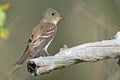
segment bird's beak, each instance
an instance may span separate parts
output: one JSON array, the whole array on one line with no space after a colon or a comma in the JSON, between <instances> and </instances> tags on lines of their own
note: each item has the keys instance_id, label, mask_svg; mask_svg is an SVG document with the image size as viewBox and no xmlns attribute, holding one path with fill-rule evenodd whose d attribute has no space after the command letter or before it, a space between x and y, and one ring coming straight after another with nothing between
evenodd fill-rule
<instances>
[{"instance_id":1,"label":"bird's beak","mask_svg":"<svg viewBox=\"0 0 120 80\"><path fill-rule=\"evenodd\" d=\"M63 20L65 19L61 16L57 16L57 19L59 20Z\"/></svg>"}]
</instances>

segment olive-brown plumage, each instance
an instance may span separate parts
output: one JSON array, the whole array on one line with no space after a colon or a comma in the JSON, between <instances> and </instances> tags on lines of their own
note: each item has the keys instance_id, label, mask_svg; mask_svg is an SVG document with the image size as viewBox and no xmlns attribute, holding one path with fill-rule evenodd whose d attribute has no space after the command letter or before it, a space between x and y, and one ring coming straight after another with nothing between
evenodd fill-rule
<instances>
[{"instance_id":1,"label":"olive-brown plumage","mask_svg":"<svg viewBox=\"0 0 120 80\"><path fill-rule=\"evenodd\" d=\"M57 23L58 21L63 19L59 13L59 12L53 9L49 8L43 13L43 14L39 24L34 28L30 37L28 41L28 45L25 50L23 54L15 64L15 65L19 65L18 66L23 64L28 57L34 58L32 57L34 57L40 52L43 50L45 50L45 51L48 55L47 49L49 45L53 39L57 31Z\"/></svg>"}]
</instances>

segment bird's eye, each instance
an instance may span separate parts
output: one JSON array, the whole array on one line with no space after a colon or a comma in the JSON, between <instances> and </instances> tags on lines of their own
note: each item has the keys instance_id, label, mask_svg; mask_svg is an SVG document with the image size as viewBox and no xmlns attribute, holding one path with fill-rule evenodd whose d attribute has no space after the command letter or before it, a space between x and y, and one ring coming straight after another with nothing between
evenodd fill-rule
<instances>
[{"instance_id":1,"label":"bird's eye","mask_svg":"<svg viewBox=\"0 0 120 80\"><path fill-rule=\"evenodd\" d=\"M50 14L53 16L56 14L54 13Z\"/></svg>"}]
</instances>

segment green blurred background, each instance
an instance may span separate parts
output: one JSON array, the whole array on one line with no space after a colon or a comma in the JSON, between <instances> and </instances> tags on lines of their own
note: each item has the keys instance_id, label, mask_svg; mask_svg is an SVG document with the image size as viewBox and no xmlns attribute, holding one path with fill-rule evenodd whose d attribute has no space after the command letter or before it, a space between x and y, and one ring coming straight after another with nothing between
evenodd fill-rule
<instances>
[{"instance_id":1,"label":"green blurred background","mask_svg":"<svg viewBox=\"0 0 120 80\"><path fill-rule=\"evenodd\" d=\"M7 11L7 20L5 24L5 26L7 26L10 31L10 35L8 39L6 40L0 39L0 75L1 77L5 75L6 75L7 71L8 68L20 57L24 50L27 44L27 41L30 35L32 30L38 23L41 17L42 12L48 8L53 8L59 11L65 19L65 20L58 23L58 30L55 38L52 43L49 47L48 51L53 55L59 51L59 48L63 47L64 44L67 44L68 47L72 47L77 45L86 43L91 42L108 39L112 37L116 32L120 30L120 0L0 0L0 4L9 3L10 7ZM93 63L89 62L75 65L59 70L54 71L48 74L43 75L35 77L33 77L27 72L26 68L26 64L7 79L5 80L120 80L120 76L116 76L116 75L120 75L120 68L117 64L117 60L113 59L102 61L101 61Z\"/></svg>"}]
</instances>

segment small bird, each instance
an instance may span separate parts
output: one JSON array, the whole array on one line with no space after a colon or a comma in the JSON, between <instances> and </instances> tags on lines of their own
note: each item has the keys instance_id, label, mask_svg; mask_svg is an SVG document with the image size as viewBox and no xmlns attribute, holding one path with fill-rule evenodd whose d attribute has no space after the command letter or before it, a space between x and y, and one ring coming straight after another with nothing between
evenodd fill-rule
<instances>
[{"instance_id":1,"label":"small bird","mask_svg":"<svg viewBox=\"0 0 120 80\"><path fill-rule=\"evenodd\" d=\"M43 50L49 55L48 51L47 50L48 47L51 42L54 38L55 35L57 31L57 25L58 21L63 20L63 18L59 12L54 9L50 8L48 8L43 14L41 19L38 25L34 28L30 37L28 41L28 44L23 54L14 65L16 65L20 66L25 62L27 58L34 58L37 54Z\"/></svg>"}]
</instances>

